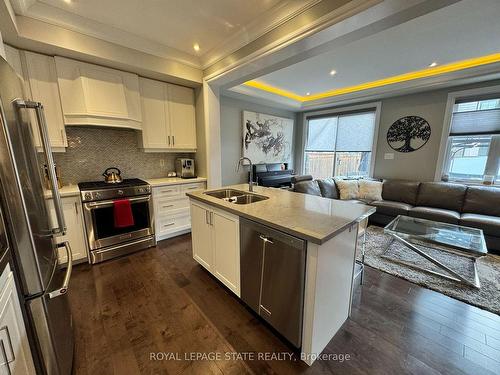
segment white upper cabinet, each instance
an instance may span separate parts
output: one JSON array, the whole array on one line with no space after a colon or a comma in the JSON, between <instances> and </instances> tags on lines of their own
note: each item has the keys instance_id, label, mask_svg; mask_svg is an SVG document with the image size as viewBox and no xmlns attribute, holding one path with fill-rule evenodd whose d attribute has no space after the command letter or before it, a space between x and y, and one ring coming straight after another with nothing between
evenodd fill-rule
<instances>
[{"instance_id":1,"label":"white upper cabinet","mask_svg":"<svg viewBox=\"0 0 500 375\"><path fill-rule=\"evenodd\" d=\"M172 138L172 147L176 149L196 149L196 131L195 118L194 95L194 90L190 88L169 84L167 84L168 111L169 113L170 131Z\"/></svg>"},{"instance_id":2,"label":"white upper cabinet","mask_svg":"<svg viewBox=\"0 0 500 375\"><path fill-rule=\"evenodd\" d=\"M7 61L15 71L22 82L26 99L42 102L46 116L48 132L51 145L54 151L64 152L67 145L67 140L63 121L61 105L57 83L57 79L54 58L52 57L31 52L21 51L6 45L5 48ZM40 135L36 119L34 113L30 110L30 121L33 128L34 141L37 148L41 149Z\"/></svg>"},{"instance_id":3,"label":"white upper cabinet","mask_svg":"<svg viewBox=\"0 0 500 375\"><path fill-rule=\"evenodd\" d=\"M189 88L184 87L144 78L140 78L140 84L141 100L143 119L143 129L142 134L139 134L140 142L145 151L191 151L196 150L196 131L194 97L194 90Z\"/></svg>"},{"instance_id":4,"label":"white upper cabinet","mask_svg":"<svg viewBox=\"0 0 500 375\"><path fill-rule=\"evenodd\" d=\"M142 117L139 90L139 79L137 75L130 73L60 57L56 56L55 61L64 117L65 125L92 125L128 128L141 130Z\"/></svg>"},{"instance_id":5,"label":"white upper cabinet","mask_svg":"<svg viewBox=\"0 0 500 375\"><path fill-rule=\"evenodd\" d=\"M165 99L165 84L162 82L144 78L140 78L140 87L143 122L142 134L138 135L142 138L142 145L144 149L152 150L159 150L166 149L170 147L168 143L169 129L168 104Z\"/></svg>"},{"instance_id":6,"label":"white upper cabinet","mask_svg":"<svg viewBox=\"0 0 500 375\"><path fill-rule=\"evenodd\" d=\"M21 51L21 59L25 64L25 71L27 91L27 95L33 100L43 104L50 142L53 149L57 151L64 151L67 146L67 142L57 81L55 62L53 57L25 51ZM31 122L36 146L41 148L40 134L34 113L30 110Z\"/></svg>"},{"instance_id":7,"label":"white upper cabinet","mask_svg":"<svg viewBox=\"0 0 500 375\"><path fill-rule=\"evenodd\" d=\"M4 45L5 52L6 56L6 60L9 64L15 71L19 78L20 78L24 86L25 78L21 60L20 51L17 49L7 45Z\"/></svg>"}]
</instances>

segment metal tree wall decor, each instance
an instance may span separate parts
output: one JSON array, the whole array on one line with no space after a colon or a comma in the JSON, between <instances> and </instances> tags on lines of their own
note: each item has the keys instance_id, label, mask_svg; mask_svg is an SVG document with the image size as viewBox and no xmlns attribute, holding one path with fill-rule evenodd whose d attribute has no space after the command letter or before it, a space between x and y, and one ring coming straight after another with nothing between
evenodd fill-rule
<instances>
[{"instance_id":1,"label":"metal tree wall decor","mask_svg":"<svg viewBox=\"0 0 500 375\"><path fill-rule=\"evenodd\" d=\"M387 141L390 147L396 151L406 153L416 151L425 145L429 139L431 134L431 128L428 122L424 119L418 116L405 116L394 122L388 130L387 135Z\"/></svg>"}]
</instances>

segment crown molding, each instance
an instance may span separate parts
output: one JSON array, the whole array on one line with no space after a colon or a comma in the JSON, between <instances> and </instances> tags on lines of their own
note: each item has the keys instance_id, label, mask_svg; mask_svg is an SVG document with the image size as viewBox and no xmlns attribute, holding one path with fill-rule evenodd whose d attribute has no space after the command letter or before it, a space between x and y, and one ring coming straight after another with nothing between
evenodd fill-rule
<instances>
[{"instance_id":1,"label":"crown molding","mask_svg":"<svg viewBox=\"0 0 500 375\"><path fill-rule=\"evenodd\" d=\"M495 53L489 55L463 60L435 67L428 68L402 74L381 79L356 85L335 89L313 94L308 96L299 95L293 92L283 89L258 81L247 81L243 85L255 88L270 93L298 101L304 104L316 102L326 99L345 96L354 93L368 91L366 90L388 87L397 84L425 79L432 77L445 76L451 73L463 74L467 75L469 70L476 68L479 69L483 68L489 70L498 71L500 64L500 53Z\"/></svg>"},{"instance_id":2,"label":"crown molding","mask_svg":"<svg viewBox=\"0 0 500 375\"><path fill-rule=\"evenodd\" d=\"M89 19L37 0L9 0L16 14L41 21L52 25L61 27L110 42L163 58L173 60L186 65L200 69L204 69L221 60L251 42L307 10L323 0L286 0L280 2L262 16L256 19L228 39L200 56L193 55L115 27ZM58 22L53 21L55 16Z\"/></svg>"},{"instance_id":3,"label":"crown molding","mask_svg":"<svg viewBox=\"0 0 500 375\"><path fill-rule=\"evenodd\" d=\"M26 15L27 12L29 8L37 2L37 0L10 0L10 2L16 14L25 15Z\"/></svg>"},{"instance_id":4,"label":"crown molding","mask_svg":"<svg viewBox=\"0 0 500 375\"><path fill-rule=\"evenodd\" d=\"M255 88L242 85L237 86L223 91L223 95L236 98L241 100L245 100L253 102L257 104L272 106L283 108L295 111L300 111L302 107L302 103L296 100L259 90Z\"/></svg>"},{"instance_id":5,"label":"crown molding","mask_svg":"<svg viewBox=\"0 0 500 375\"><path fill-rule=\"evenodd\" d=\"M254 20L232 36L201 56L201 61L202 69L205 69L233 53L245 45L254 41L262 36L306 11L323 0L287 0L276 4L273 8L268 11L261 17Z\"/></svg>"},{"instance_id":6,"label":"crown molding","mask_svg":"<svg viewBox=\"0 0 500 375\"><path fill-rule=\"evenodd\" d=\"M325 1L326 0L315 3L296 16L250 43L234 53L215 63L205 70L205 79L209 82L217 81L221 77L231 72L246 66L250 65L255 61L264 57L270 56L283 49L290 46L299 41L304 40L320 31L345 20L383 2L385 0L367 0Z\"/></svg>"},{"instance_id":7,"label":"crown molding","mask_svg":"<svg viewBox=\"0 0 500 375\"><path fill-rule=\"evenodd\" d=\"M406 80L396 80L392 83L378 86L367 82L364 89L351 91L331 96L324 96L315 98L311 94L311 100L302 100L309 97L300 97L293 99L288 96L280 95L279 91L263 90L267 85L242 85L226 90L253 97L258 97L279 107L297 111L307 111L321 108L344 105L372 100L376 100L419 92L435 90L444 88L493 80L500 78L500 58L487 64L477 65L466 68L448 71L444 69L441 73L424 76ZM494 56L499 57L499 53Z\"/></svg>"},{"instance_id":8,"label":"crown molding","mask_svg":"<svg viewBox=\"0 0 500 375\"><path fill-rule=\"evenodd\" d=\"M201 70L201 62L199 57L179 50L115 27L77 15L57 7L52 6L37 0L10 0L11 4L17 15L19 15L30 18L96 38L163 58L172 60ZM58 22L54 22L54 16L57 18Z\"/></svg>"}]
</instances>

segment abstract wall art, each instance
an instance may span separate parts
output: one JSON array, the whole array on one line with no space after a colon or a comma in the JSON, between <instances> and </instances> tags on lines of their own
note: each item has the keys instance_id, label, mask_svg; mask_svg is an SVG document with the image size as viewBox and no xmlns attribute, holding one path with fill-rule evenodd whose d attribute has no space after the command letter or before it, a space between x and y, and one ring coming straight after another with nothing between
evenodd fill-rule
<instances>
[{"instance_id":1,"label":"abstract wall art","mask_svg":"<svg viewBox=\"0 0 500 375\"><path fill-rule=\"evenodd\" d=\"M243 111L243 156L248 157L254 164L269 163L279 163L290 162L292 157L293 128L294 124L293 119L279 117L270 115L247 111Z\"/></svg>"}]
</instances>

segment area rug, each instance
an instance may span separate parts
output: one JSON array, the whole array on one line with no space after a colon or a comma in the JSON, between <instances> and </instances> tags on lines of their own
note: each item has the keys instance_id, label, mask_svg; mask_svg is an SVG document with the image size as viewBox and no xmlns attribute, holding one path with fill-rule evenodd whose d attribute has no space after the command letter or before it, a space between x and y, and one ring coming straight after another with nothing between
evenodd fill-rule
<instances>
[{"instance_id":1,"label":"area rug","mask_svg":"<svg viewBox=\"0 0 500 375\"><path fill-rule=\"evenodd\" d=\"M365 264L372 267L407 280L417 284L497 314L500 314L500 256L489 254L477 260L477 265L481 288L477 289L422 271L386 259L380 256L391 241L391 237L384 233L383 227L369 226L366 233L365 258ZM437 269L433 264L396 241L389 246L387 254L394 258L415 264L426 269L446 273L445 271ZM460 273L471 276L473 271L470 261L452 254L429 248L424 248L425 251L450 268L460 270Z\"/></svg>"}]
</instances>

